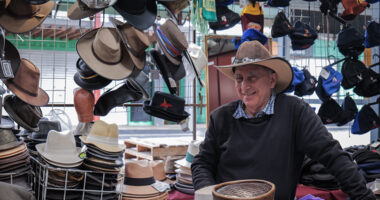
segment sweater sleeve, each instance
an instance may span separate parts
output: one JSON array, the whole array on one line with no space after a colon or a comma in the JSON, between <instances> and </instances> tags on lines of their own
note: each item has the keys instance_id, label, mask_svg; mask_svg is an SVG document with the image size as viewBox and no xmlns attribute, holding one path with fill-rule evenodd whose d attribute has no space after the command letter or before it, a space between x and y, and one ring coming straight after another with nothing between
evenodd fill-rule
<instances>
[{"instance_id":1,"label":"sweater sleeve","mask_svg":"<svg viewBox=\"0 0 380 200\"><path fill-rule=\"evenodd\" d=\"M336 177L341 186L342 191L350 196L351 200L376 199L371 190L366 187L366 182L363 176L358 172L358 168L353 162L349 154L342 149L338 141L335 140L324 125L320 119L313 110L307 103L301 102L298 110L296 120L296 136L297 150L303 152L313 159L318 161L324 165L328 170L332 174Z\"/></svg>"},{"instance_id":2,"label":"sweater sleeve","mask_svg":"<svg viewBox=\"0 0 380 200\"><path fill-rule=\"evenodd\" d=\"M197 190L210 185L214 185L216 183L215 178L215 173L217 169L218 156L217 153L217 143L216 134L214 126L214 121L211 115L210 122L208 128L206 132L204 141L200 145L200 150L198 154L194 158L191 167L193 184L196 191Z\"/></svg>"}]
</instances>

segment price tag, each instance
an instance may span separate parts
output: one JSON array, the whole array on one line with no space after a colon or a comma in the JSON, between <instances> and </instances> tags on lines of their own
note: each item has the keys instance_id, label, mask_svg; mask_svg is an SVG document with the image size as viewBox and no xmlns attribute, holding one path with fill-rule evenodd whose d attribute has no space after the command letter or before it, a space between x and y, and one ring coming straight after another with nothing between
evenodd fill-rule
<instances>
[{"instance_id":1,"label":"price tag","mask_svg":"<svg viewBox=\"0 0 380 200\"><path fill-rule=\"evenodd\" d=\"M86 157L86 153L87 147L88 146L84 145L81 150L81 154L80 152L79 157L81 159L85 159Z\"/></svg>"},{"instance_id":2,"label":"price tag","mask_svg":"<svg viewBox=\"0 0 380 200\"><path fill-rule=\"evenodd\" d=\"M0 61L1 69L2 71L1 76L0 78L5 79L14 78L14 75L12 69L11 62L8 60L2 60Z\"/></svg>"},{"instance_id":3,"label":"price tag","mask_svg":"<svg viewBox=\"0 0 380 200\"><path fill-rule=\"evenodd\" d=\"M320 76L326 80L327 80L330 74L330 73L327 69L323 68L322 69L320 73Z\"/></svg>"},{"instance_id":4,"label":"price tag","mask_svg":"<svg viewBox=\"0 0 380 200\"><path fill-rule=\"evenodd\" d=\"M168 183L164 182L156 181L158 182L153 183L152 186L157 190L160 192L163 192L170 189L170 185Z\"/></svg>"},{"instance_id":5,"label":"price tag","mask_svg":"<svg viewBox=\"0 0 380 200\"><path fill-rule=\"evenodd\" d=\"M173 88L177 87L176 81L170 77L167 79L169 79L170 87Z\"/></svg>"}]
</instances>

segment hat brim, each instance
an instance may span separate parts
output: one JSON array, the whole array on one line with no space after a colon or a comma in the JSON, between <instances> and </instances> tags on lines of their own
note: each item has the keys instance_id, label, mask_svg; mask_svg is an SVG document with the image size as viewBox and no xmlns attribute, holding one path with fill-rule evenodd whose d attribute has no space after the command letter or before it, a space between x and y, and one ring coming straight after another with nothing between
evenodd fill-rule
<instances>
[{"instance_id":1,"label":"hat brim","mask_svg":"<svg viewBox=\"0 0 380 200\"><path fill-rule=\"evenodd\" d=\"M39 10L38 15L26 18L22 17L16 17L13 15L6 9L2 15L0 15L0 25L5 29L10 32L15 33L23 33L28 32L35 28L43 22L47 17L54 7L55 3L54 1L49 1L41 5Z\"/></svg>"},{"instance_id":2,"label":"hat brim","mask_svg":"<svg viewBox=\"0 0 380 200\"><path fill-rule=\"evenodd\" d=\"M175 161L175 163L183 167L189 168L190 170L191 166L191 163L187 162L185 158L180 160Z\"/></svg>"},{"instance_id":3,"label":"hat brim","mask_svg":"<svg viewBox=\"0 0 380 200\"><path fill-rule=\"evenodd\" d=\"M84 11L81 10L77 1L74 2L74 3L69 9L67 13L67 17L72 20L77 20L92 16L93 15L99 12L104 9L91 9L89 8L88 10Z\"/></svg>"},{"instance_id":4,"label":"hat brim","mask_svg":"<svg viewBox=\"0 0 380 200\"><path fill-rule=\"evenodd\" d=\"M16 147L22 144L24 142L20 141L13 141L11 142L6 144L0 145L0 151L11 149Z\"/></svg>"},{"instance_id":5,"label":"hat brim","mask_svg":"<svg viewBox=\"0 0 380 200\"><path fill-rule=\"evenodd\" d=\"M168 193L164 192L164 193L157 195L153 195L149 196L141 197L131 195L125 196L123 193L122 199L125 200L132 200L141 199L143 198L145 200L167 200L168 198Z\"/></svg>"},{"instance_id":6,"label":"hat brim","mask_svg":"<svg viewBox=\"0 0 380 200\"><path fill-rule=\"evenodd\" d=\"M96 90L101 89L108 85L108 84L112 82L112 81L105 78L100 79L98 82L94 82L94 83L87 82L83 80L78 72L76 72L74 76L74 80L77 85L84 89L89 90Z\"/></svg>"},{"instance_id":7,"label":"hat brim","mask_svg":"<svg viewBox=\"0 0 380 200\"><path fill-rule=\"evenodd\" d=\"M81 136L79 137L84 144L90 144L94 145L99 148L109 152L122 152L124 150L125 146L123 144L119 144L116 146L103 144L92 142L88 142L87 140L87 136Z\"/></svg>"},{"instance_id":8,"label":"hat brim","mask_svg":"<svg viewBox=\"0 0 380 200\"><path fill-rule=\"evenodd\" d=\"M10 90L18 97L26 103L27 103L34 106L43 106L47 104L49 100L49 96L48 95L43 89L39 88L38 87L37 96L32 96L26 93L25 93L17 87L15 85L12 81L8 81L8 79L5 83L7 86L9 90Z\"/></svg>"},{"instance_id":9,"label":"hat brim","mask_svg":"<svg viewBox=\"0 0 380 200\"><path fill-rule=\"evenodd\" d=\"M114 80L120 80L126 78L131 75L132 71L133 71L134 65L129 55L126 51L125 46L120 44L122 52L122 57L121 61L115 64L107 64L99 60L92 50L92 44L95 38L96 33L100 29L95 29L90 31L84 35L77 41L76 45L76 49L79 55L88 66L94 71L101 76L107 79ZM115 28L108 28L110 31L115 33L115 35L117 34Z\"/></svg>"},{"instance_id":10,"label":"hat brim","mask_svg":"<svg viewBox=\"0 0 380 200\"><path fill-rule=\"evenodd\" d=\"M80 147L76 147L76 149L75 154L62 154L58 155L49 153L44 151L46 144L47 143L40 143L42 144L38 144L35 146L38 153L46 160L51 161L55 163L66 165L70 165L79 163L83 160L79 158L79 155L81 151L81 149Z\"/></svg>"},{"instance_id":11,"label":"hat brim","mask_svg":"<svg viewBox=\"0 0 380 200\"><path fill-rule=\"evenodd\" d=\"M145 99L149 99L150 96L143 86L137 81L133 78L128 78L129 83L135 87L140 91L141 91L142 95L143 98Z\"/></svg>"},{"instance_id":12,"label":"hat brim","mask_svg":"<svg viewBox=\"0 0 380 200\"><path fill-rule=\"evenodd\" d=\"M164 54L168 60L172 63L176 65L179 65L181 62L182 61L178 59L182 57L182 56L177 57L179 58L174 57L171 55L170 54L166 49L164 45L163 45L159 39L158 38L158 43ZM159 37L157 34L156 37Z\"/></svg>"},{"instance_id":13,"label":"hat brim","mask_svg":"<svg viewBox=\"0 0 380 200\"><path fill-rule=\"evenodd\" d=\"M4 108L9 115L17 124L26 129L32 131L38 131L39 129L38 125L35 126L37 127L32 127L18 116L14 111L12 107L7 103L6 103L9 98L12 98L12 95L7 95L4 99Z\"/></svg>"},{"instance_id":14,"label":"hat brim","mask_svg":"<svg viewBox=\"0 0 380 200\"><path fill-rule=\"evenodd\" d=\"M100 167L101 166L97 166L90 164L89 164L85 162L84 161L83 166L84 166L89 169L96 171L99 171L113 173L120 173L120 168L116 168L112 169Z\"/></svg>"},{"instance_id":15,"label":"hat brim","mask_svg":"<svg viewBox=\"0 0 380 200\"><path fill-rule=\"evenodd\" d=\"M13 75L16 74L17 71L21 62L20 54L19 53L17 49L11 42L6 39L5 38L5 43L4 52L5 54L3 59L6 60L10 60L12 69Z\"/></svg>"},{"instance_id":16,"label":"hat brim","mask_svg":"<svg viewBox=\"0 0 380 200\"><path fill-rule=\"evenodd\" d=\"M146 6L146 10L142 13L138 15L129 14L121 8L119 6L119 1L114 4L113 7L125 20L136 28L141 30L145 30L152 26L156 18L157 12L157 5L155 0L146 0L147 4Z\"/></svg>"},{"instance_id":17,"label":"hat brim","mask_svg":"<svg viewBox=\"0 0 380 200\"><path fill-rule=\"evenodd\" d=\"M124 185L123 190L123 194L132 195L152 195L157 194L157 196L160 192L154 188L154 187L150 185L142 186Z\"/></svg>"},{"instance_id":18,"label":"hat brim","mask_svg":"<svg viewBox=\"0 0 380 200\"><path fill-rule=\"evenodd\" d=\"M21 153L27 150L26 144L24 143L21 144L23 145L20 145L14 148L8 150L2 151L0 153L0 158L5 158L13 156Z\"/></svg>"},{"instance_id":19,"label":"hat brim","mask_svg":"<svg viewBox=\"0 0 380 200\"><path fill-rule=\"evenodd\" d=\"M274 90L277 93L281 93L285 91L289 86L292 82L293 78L293 71L289 62L286 60L282 58L278 57L272 57L274 58L265 59L260 61L243 63L227 65L223 66L216 66L216 68L229 78L233 80L235 79L234 76L234 72L231 70L235 67L240 67L250 65L256 65L268 68L274 71L277 75L277 81Z\"/></svg>"}]
</instances>

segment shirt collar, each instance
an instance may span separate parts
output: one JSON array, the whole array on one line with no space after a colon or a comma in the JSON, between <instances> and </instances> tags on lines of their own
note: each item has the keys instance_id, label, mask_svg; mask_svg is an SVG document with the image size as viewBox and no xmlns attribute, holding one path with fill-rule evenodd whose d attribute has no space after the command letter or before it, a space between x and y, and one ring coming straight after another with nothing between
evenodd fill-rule
<instances>
[{"instance_id":1,"label":"shirt collar","mask_svg":"<svg viewBox=\"0 0 380 200\"><path fill-rule=\"evenodd\" d=\"M244 110L244 105L242 101L240 99L238 102L238 106L234 114L233 115L234 118L237 119L243 118L248 119L257 118L261 117L265 115L273 115L274 113L274 104L276 96L274 92L272 92L271 96L268 102L264 108L254 116L252 117L249 116Z\"/></svg>"}]
</instances>

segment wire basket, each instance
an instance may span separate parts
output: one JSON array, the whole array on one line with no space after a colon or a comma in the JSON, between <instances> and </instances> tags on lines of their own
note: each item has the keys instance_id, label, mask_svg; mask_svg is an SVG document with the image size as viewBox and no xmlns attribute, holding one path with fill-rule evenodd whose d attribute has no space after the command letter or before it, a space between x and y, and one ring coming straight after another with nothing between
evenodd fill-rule
<instances>
[{"instance_id":1,"label":"wire basket","mask_svg":"<svg viewBox=\"0 0 380 200\"><path fill-rule=\"evenodd\" d=\"M32 182L32 188L35 194L37 200L57 199L62 200L97 199L101 200L106 199L121 199L121 195L123 188L124 178L124 174L120 173L116 173L93 171L77 169L67 169L54 167L48 164L44 164L37 158L31 156L32 174L33 181Z\"/></svg>"},{"instance_id":2,"label":"wire basket","mask_svg":"<svg viewBox=\"0 0 380 200\"><path fill-rule=\"evenodd\" d=\"M272 183L267 181L256 179L247 179L249 180L244 180L232 181L219 184L215 186L212 193L215 200L239 200L237 199L244 200L273 200L275 192L275 185Z\"/></svg>"}]
</instances>

